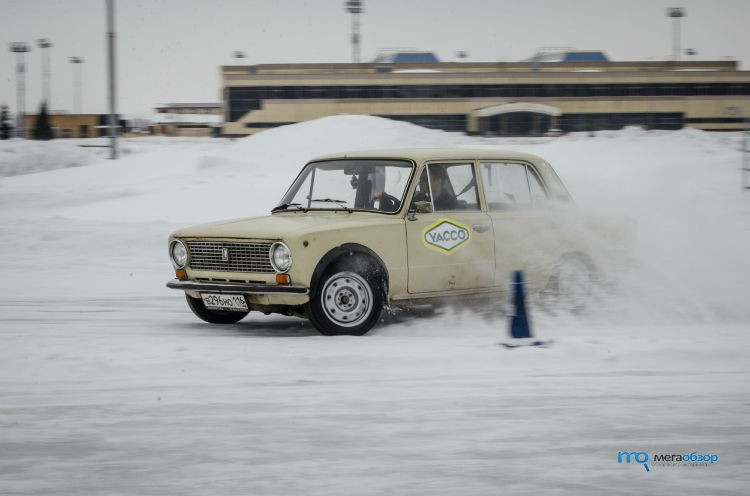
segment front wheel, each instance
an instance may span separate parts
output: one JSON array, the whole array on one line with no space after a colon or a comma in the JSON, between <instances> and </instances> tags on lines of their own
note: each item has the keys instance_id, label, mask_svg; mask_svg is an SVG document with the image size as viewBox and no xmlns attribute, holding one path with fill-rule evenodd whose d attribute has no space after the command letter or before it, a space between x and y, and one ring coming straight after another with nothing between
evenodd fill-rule
<instances>
[{"instance_id":1,"label":"front wheel","mask_svg":"<svg viewBox=\"0 0 750 496\"><path fill-rule=\"evenodd\" d=\"M364 335L376 324L382 311L384 302L381 277L377 272L369 269L367 264L356 264L360 266L338 266L327 272L321 280L317 290L307 305L307 313L312 324L322 335Z\"/></svg>"},{"instance_id":2,"label":"front wheel","mask_svg":"<svg viewBox=\"0 0 750 496\"><path fill-rule=\"evenodd\" d=\"M195 315L206 322L214 324L233 324L239 321L249 314L249 312L236 311L214 310L206 308L201 298L193 298L186 294L185 296L189 307Z\"/></svg>"}]
</instances>

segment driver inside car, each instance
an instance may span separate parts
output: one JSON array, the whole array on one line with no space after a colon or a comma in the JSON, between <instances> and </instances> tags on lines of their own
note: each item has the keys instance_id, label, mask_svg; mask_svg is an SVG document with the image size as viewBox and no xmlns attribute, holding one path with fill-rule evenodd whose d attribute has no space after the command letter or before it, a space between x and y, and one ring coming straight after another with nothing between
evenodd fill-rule
<instances>
[{"instance_id":1,"label":"driver inside car","mask_svg":"<svg viewBox=\"0 0 750 496\"><path fill-rule=\"evenodd\" d=\"M430 186L432 194L434 209L435 211L448 210L456 210L458 203L452 191L452 187L445 168L440 166L430 167L429 173L430 179Z\"/></svg>"}]
</instances>

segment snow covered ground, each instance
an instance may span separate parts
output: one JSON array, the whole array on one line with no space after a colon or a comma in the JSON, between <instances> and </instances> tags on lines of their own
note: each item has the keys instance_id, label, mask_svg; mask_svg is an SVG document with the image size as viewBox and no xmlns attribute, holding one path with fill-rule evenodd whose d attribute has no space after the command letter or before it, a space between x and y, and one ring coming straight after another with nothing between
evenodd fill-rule
<instances>
[{"instance_id":1,"label":"snow covered ground","mask_svg":"<svg viewBox=\"0 0 750 496\"><path fill-rule=\"evenodd\" d=\"M747 494L750 480L750 193L740 192L741 136L694 131L662 132L634 129L538 139L473 138L370 117L339 116L271 130L242 140L141 138L122 141L123 159L109 162L104 148L76 146L103 144L107 141L0 142L0 236L0 494L142 494L174 495L237 494L290 495L414 494ZM501 313L448 309L386 323L360 338L319 336L305 320L252 314L237 325L218 327L202 323L190 313L181 294L164 288L173 275L165 241L171 230L198 222L269 212L307 159L324 153L363 148L452 145L498 147L536 153L552 163L583 210L599 217L625 216L633 220L637 232L634 267L598 296L596 308L583 315L551 315L531 305L533 333L554 343L545 348L506 349L496 344L507 338L507 323ZM661 455L718 454L714 464L660 463ZM619 452L647 453L649 471L635 460L618 462Z\"/></svg>"}]
</instances>

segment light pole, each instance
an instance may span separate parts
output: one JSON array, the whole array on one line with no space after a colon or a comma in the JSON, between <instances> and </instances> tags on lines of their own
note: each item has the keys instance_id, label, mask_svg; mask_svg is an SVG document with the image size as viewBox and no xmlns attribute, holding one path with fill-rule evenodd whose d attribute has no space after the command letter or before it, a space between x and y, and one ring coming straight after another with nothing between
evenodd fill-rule
<instances>
[{"instance_id":1,"label":"light pole","mask_svg":"<svg viewBox=\"0 0 750 496\"><path fill-rule=\"evenodd\" d=\"M113 160L117 159L117 123L116 106L115 61L115 43L116 39L115 26L115 21L114 0L107 0L107 34L108 56L108 77L109 103L108 132L110 140L110 158Z\"/></svg>"},{"instance_id":2,"label":"light pole","mask_svg":"<svg viewBox=\"0 0 750 496\"><path fill-rule=\"evenodd\" d=\"M43 92L43 99L46 104L49 113L51 113L51 101L50 90L51 78L50 63L48 49L54 45L49 40L45 39L38 39L37 42L38 47L42 49L42 56Z\"/></svg>"},{"instance_id":3,"label":"light pole","mask_svg":"<svg viewBox=\"0 0 750 496\"><path fill-rule=\"evenodd\" d=\"M673 18L673 61L680 61L680 19L686 16L686 11L682 8L667 8L667 16Z\"/></svg>"},{"instance_id":4,"label":"light pole","mask_svg":"<svg viewBox=\"0 0 750 496\"><path fill-rule=\"evenodd\" d=\"M352 63L360 63L360 25L359 16L364 10L363 0L347 0L345 4L345 9L352 14L352 32L351 36L352 50Z\"/></svg>"},{"instance_id":5,"label":"light pole","mask_svg":"<svg viewBox=\"0 0 750 496\"><path fill-rule=\"evenodd\" d=\"M82 88L81 77L81 70L80 66L84 61L84 59L80 57L70 57L69 60L73 65L73 114L80 114L81 110L81 92Z\"/></svg>"},{"instance_id":6,"label":"light pole","mask_svg":"<svg viewBox=\"0 0 750 496\"><path fill-rule=\"evenodd\" d=\"M30 51L30 47L24 42L14 42L10 44L10 51L17 54L17 113L16 136L20 138L25 138L25 74L26 70L25 65L25 53Z\"/></svg>"}]
</instances>

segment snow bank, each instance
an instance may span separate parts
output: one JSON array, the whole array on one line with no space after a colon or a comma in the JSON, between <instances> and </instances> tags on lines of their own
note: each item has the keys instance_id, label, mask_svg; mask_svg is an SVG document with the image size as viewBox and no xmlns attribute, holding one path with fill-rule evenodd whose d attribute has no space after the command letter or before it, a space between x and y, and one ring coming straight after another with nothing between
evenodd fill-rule
<instances>
[{"instance_id":1,"label":"snow bank","mask_svg":"<svg viewBox=\"0 0 750 496\"><path fill-rule=\"evenodd\" d=\"M262 167L269 168L268 164L284 164L293 168L287 171L296 175L301 164L314 157L339 152L387 148L448 146L466 140L465 136L459 134L427 129L413 124L376 117L356 115L343 115L323 118L268 130L240 140L219 156L229 157Z\"/></svg>"},{"instance_id":2,"label":"snow bank","mask_svg":"<svg viewBox=\"0 0 750 496\"><path fill-rule=\"evenodd\" d=\"M0 177L35 173L64 168L76 167L93 163L98 160L96 154L69 143L59 141L49 142L12 139L0 141Z\"/></svg>"}]
</instances>

